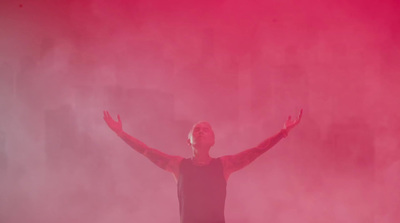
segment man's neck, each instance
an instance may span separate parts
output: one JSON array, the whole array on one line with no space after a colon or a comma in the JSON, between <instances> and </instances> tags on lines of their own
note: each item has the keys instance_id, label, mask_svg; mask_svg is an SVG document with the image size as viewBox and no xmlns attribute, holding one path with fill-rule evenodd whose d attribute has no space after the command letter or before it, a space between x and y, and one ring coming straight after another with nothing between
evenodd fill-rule
<instances>
[{"instance_id":1,"label":"man's neck","mask_svg":"<svg viewBox=\"0 0 400 223\"><path fill-rule=\"evenodd\" d=\"M209 154L208 151L209 150L199 150L195 148L193 148L193 152L192 159L193 163L201 165L205 165L209 163L211 160L212 159ZM201 151L206 151L208 152L199 152Z\"/></svg>"}]
</instances>

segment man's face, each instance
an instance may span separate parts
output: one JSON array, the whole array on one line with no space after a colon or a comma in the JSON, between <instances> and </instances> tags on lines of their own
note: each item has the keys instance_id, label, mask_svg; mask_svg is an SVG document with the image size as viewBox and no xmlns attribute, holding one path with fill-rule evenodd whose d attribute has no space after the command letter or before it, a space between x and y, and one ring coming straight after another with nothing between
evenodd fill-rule
<instances>
[{"instance_id":1,"label":"man's face","mask_svg":"<svg viewBox=\"0 0 400 223\"><path fill-rule=\"evenodd\" d=\"M215 142L215 136L210 124L207 122L200 122L196 124L195 124L189 134L188 144L196 146L197 145L209 147L213 146Z\"/></svg>"}]
</instances>

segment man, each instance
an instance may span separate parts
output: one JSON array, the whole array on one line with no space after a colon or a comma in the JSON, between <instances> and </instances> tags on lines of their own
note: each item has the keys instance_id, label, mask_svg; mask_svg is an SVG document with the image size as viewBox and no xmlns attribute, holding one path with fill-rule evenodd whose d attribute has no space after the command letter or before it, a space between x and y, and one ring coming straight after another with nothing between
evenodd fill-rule
<instances>
[{"instance_id":1,"label":"man","mask_svg":"<svg viewBox=\"0 0 400 223\"><path fill-rule=\"evenodd\" d=\"M114 120L107 111L104 111L104 119L108 126L131 147L138 152L142 154L159 167L167 171L172 173L177 181L181 223L225 223L224 212L226 189L226 183L230 174L248 165L262 154L268 150L283 138L287 136L291 129L295 127L300 121L302 116L302 109L297 119L292 120L290 116L284 124L283 129L273 136L263 141L257 146L234 155L224 156L217 158L211 158L209 154L210 148L215 144L215 137L211 125L207 122L200 122L194 125L188 135L188 144L192 147L192 158L185 158L178 156L171 156L149 147L144 143L133 137L123 131L121 119L118 114L118 121Z\"/></svg>"}]
</instances>

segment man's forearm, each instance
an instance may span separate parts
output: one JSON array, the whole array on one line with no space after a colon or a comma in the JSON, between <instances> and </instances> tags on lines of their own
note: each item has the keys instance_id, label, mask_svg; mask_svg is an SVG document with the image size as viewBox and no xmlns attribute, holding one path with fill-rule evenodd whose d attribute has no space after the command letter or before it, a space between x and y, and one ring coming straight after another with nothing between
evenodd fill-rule
<instances>
[{"instance_id":1,"label":"man's forearm","mask_svg":"<svg viewBox=\"0 0 400 223\"><path fill-rule=\"evenodd\" d=\"M287 130L283 129L281 131L265 140L258 145L257 148L264 152L268 150L281 140L283 138L287 137L288 133L287 134Z\"/></svg>"},{"instance_id":2,"label":"man's forearm","mask_svg":"<svg viewBox=\"0 0 400 223\"><path fill-rule=\"evenodd\" d=\"M258 157L267 151L280 141L281 139L286 137L287 135L287 131L283 129L276 134L268 138L262 142L256 147L248 150L246 156L244 156L244 160L247 160L249 163L253 161Z\"/></svg>"},{"instance_id":3,"label":"man's forearm","mask_svg":"<svg viewBox=\"0 0 400 223\"><path fill-rule=\"evenodd\" d=\"M152 148L149 147L145 144L139 140L132 136L122 131L117 135L122 139L131 147L138 152L146 157L152 162L161 168L168 171L173 171L173 167L170 166L170 160L173 159L172 156L169 155Z\"/></svg>"},{"instance_id":4,"label":"man's forearm","mask_svg":"<svg viewBox=\"0 0 400 223\"><path fill-rule=\"evenodd\" d=\"M149 148L148 146L139 140L132 136L131 136L123 131L119 132L121 133L117 133L120 138L124 141L131 147L138 152L144 155L146 155L145 154Z\"/></svg>"}]
</instances>

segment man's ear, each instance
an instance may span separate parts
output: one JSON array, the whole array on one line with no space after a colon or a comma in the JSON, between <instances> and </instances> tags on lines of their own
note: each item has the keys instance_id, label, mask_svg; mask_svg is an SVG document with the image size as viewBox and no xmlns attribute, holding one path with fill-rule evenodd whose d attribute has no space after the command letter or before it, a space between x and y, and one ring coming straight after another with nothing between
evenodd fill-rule
<instances>
[{"instance_id":1,"label":"man's ear","mask_svg":"<svg viewBox=\"0 0 400 223\"><path fill-rule=\"evenodd\" d=\"M187 143L190 147L191 145L191 143L189 137L187 140Z\"/></svg>"}]
</instances>

